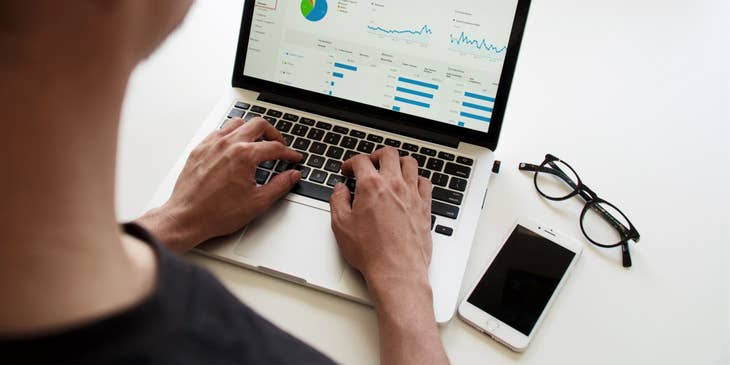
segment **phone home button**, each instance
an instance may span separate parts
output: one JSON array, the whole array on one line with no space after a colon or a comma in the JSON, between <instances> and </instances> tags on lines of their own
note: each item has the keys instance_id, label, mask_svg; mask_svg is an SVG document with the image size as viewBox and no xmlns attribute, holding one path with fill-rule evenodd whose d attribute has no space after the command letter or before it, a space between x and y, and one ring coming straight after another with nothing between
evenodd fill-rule
<instances>
[{"instance_id":1,"label":"phone home button","mask_svg":"<svg viewBox=\"0 0 730 365\"><path fill-rule=\"evenodd\" d=\"M493 332L498 329L500 325L498 321L494 319L492 319L488 321L486 325L486 329L491 332Z\"/></svg>"}]
</instances>

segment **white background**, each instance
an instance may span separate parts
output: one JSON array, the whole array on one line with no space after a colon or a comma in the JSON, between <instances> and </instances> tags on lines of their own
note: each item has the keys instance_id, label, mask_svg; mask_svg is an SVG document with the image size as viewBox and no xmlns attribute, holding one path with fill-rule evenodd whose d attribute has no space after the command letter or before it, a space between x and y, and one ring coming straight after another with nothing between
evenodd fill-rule
<instances>
[{"instance_id":1,"label":"white background","mask_svg":"<svg viewBox=\"0 0 730 365\"><path fill-rule=\"evenodd\" d=\"M443 342L453 363L722 364L728 364L730 204L730 7L728 1L652 0L585 1L581 0L533 1L497 154L503 164L501 174L493 178L462 290L463 296L516 218L526 215L582 240L578 224L579 200L553 204L540 199L529 176L516 170L518 162L540 162L546 152L552 153L572 163L586 184L627 213L643 236L632 249L634 268L622 269L619 250L598 250L586 243L583 257L526 354L513 353L456 319L441 329ZM154 191L225 88L229 87L242 6L241 0L199 0L181 28L133 74L124 108L118 169L118 211L121 220L133 219L142 212ZM350 364L378 362L379 351L375 315L371 308L222 263L191 256L193 260L209 267L244 301L266 317L338 361Z\"/></svg>"}]
</instances>

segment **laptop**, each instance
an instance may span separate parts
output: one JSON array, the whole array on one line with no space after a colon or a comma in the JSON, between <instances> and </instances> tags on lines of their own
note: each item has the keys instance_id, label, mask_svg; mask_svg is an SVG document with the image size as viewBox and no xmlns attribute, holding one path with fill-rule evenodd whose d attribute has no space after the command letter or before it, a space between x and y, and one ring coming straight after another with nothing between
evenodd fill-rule
<instances>
[{"instance_id":1,"label":"laptop","mask_svg":"<svg viewBox=\"0 0 730 365\"><path fill-rule=\"evenodd\" d=\"M303 181L269 211L234 234L205 242L196 249L198 253L369 305L371 301L361 275L347 264L339 252L330 224L329 197L336 182L343 182L354 192L357 181L341 175L341 163L356 154L368 154L386 146L396 147L401 155L417 159L420 174L433 182L432 224L433 252L429 274L436 320L441 323L449 322L456 310L460 288L483 207L530 1L526 0L464 0L442 1L399 0L346 1L324 0L250 0L245 2L231 87L213 109L158 190L150 205L158 206L167 200L190 152L206 136L236 116L247 120L261 116L281 132L288 146L305 154L305 159L297 165L274 160L262 163L256 171L256 182L263 184L280 172L292 168L301 171Z\"/></svg>"}]
</instances>

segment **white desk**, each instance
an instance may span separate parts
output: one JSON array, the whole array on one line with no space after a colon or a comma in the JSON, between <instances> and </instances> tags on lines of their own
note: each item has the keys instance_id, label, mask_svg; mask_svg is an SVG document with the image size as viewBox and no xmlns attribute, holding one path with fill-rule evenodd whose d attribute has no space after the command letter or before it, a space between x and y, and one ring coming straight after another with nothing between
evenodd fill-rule
<instances>
[{"instance_id":1,"label":"white desk","mask_svg":"<svg viewBox=\"0 0 730 365\"><path fill-rule=\"evenodd\" d=\"M528 351L519 356L455 319L440 331L448 353L454 363L595 364L728 364L728 272L730 233L730 71L730 7L727 1L582 1L560 0L533 2L498 151L503 172L492 181L462 291L462 297L516 217L526 215L582 239L578 224L579 200L550 205L537 196L530 176L517 171L518 162L540 162L547 151L571 162L588 185L629 214L642 235L642 241L631 249L634 265L629 271L621 267L619 250L602 251L587 245L579 265ZM118 200L120 220L136 217L230 80L242 5L241 0L198 1L182 28L134 74L124 109L120 152ZM377 328L372 308L202 257L189 257L214 271L241 299L269 319L342 363L369 364L378 362Z\"/></svg>"}]
</instances>

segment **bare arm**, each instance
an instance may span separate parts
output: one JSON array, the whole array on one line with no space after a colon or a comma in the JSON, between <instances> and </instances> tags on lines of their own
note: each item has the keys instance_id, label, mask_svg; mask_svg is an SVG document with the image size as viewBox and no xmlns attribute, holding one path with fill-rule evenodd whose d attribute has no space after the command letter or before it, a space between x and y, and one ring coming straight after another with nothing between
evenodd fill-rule
<instances>
[{"instance_id":1,"label":"bare arm","mask_svg":"<svg viewBox=\"0 0 730 365\"><path fill-rule=\"evenodd\" d=\"M350 198L349 190L340 183L331 197L332 227L343 254L350 264L362 272L375 303L379 325L382 364L446 364L448 360L440 339L433 311L432 293L428 278L428 267L430 263L432 246L430 227L431 184L427 179L417 176L417 162L411 157L400 158L397 151L390 146L377 151L371 156L360 155L344 163L342 168L344 173L356 176L358 180L354 202Z\"/></svg>"}]
</instances>

